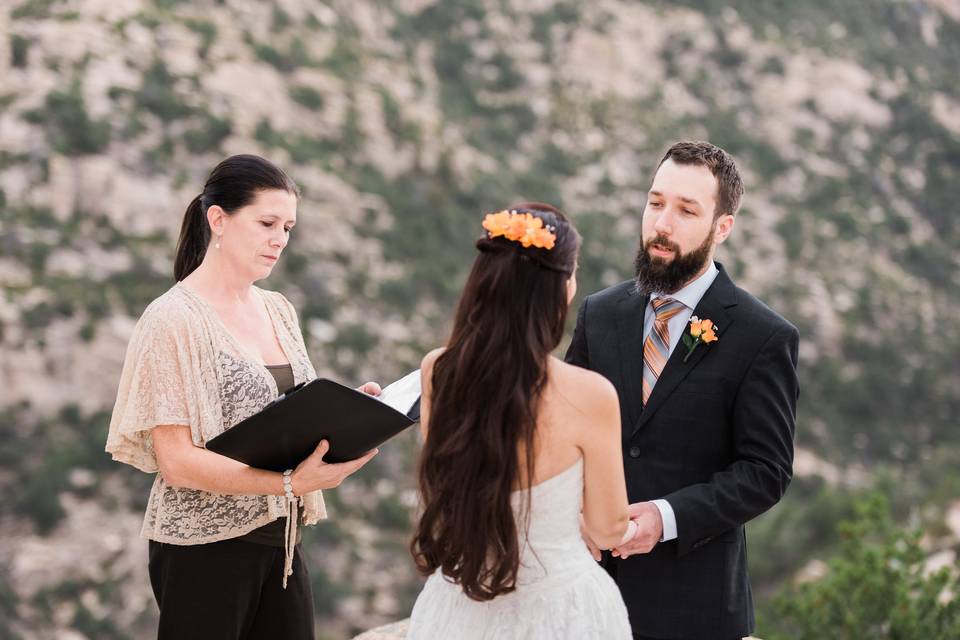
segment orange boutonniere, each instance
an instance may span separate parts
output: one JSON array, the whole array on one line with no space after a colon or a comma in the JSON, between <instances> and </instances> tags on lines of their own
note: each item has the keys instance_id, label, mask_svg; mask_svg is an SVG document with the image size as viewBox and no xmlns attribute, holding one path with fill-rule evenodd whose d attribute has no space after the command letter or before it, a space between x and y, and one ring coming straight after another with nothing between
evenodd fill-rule
<instances>
[{"instance_id":1,"label":"orange boutonniere","mask_svg":"<svg viewBox=\"0 0 960 640\"><path fill-rule=\"evenodd\" d=\"M715 332L717 328L710 319L700 320L696 315L690 318L690 328L688 333L683 335L683 341L688 350L682 362L686 362L697 346L702 343L709 344L718 340Z\"/></svg>"}]
</instances>

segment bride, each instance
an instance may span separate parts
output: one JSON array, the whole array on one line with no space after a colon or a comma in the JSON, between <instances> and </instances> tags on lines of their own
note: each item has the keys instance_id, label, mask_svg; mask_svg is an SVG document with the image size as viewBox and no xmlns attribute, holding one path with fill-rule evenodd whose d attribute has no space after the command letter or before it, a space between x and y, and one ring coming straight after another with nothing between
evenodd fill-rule
<instances>
[{"instance_id":1,"label":"bride","mask_svg":"<svg viewBox=\"0 0 960 640\"><path fill-rule=\"evenodd\" d=\"M603 549L617 546L632 538L637 526L629 519L621 453L619 406L614 386L598 374L566 364L551 355L563 336L567 309L576 291L575 269L581 237L562 213L547 204L527 203L485 217L477 256L461 297L448 345L425 356L422 365L421 425L426 438L418 470L422 512L411 546L418 570L429 577L413 608L408 636L410 640L441 638L604 639L631 638L626 609L616 584L595 561L583 540L587 538Z\"/></svg>"}]
</instances>

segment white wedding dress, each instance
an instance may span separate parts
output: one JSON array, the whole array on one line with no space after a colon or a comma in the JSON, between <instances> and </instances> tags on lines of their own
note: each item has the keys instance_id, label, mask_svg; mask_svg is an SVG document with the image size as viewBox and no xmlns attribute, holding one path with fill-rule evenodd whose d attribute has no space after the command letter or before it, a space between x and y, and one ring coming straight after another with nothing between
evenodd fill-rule
<instances>
[{"instance_id":1,"label":"white wedding dress","mask_svg":"<svg viewBox=\"0 0 960 640\"><path fill-rule=\"evenodd\" d=\"M632 638L626 609L617 586L604 570L595 562L581 538L579 524L583 491L583 458L560 474L532 487L529 532L526 543L521 548L521 563L516 590L487 602L479 602L469 599L458 585L444 578L439 570L429 577L413 608L407 640L511 640L589 640L628 640ZM514 491L511 499L519 523L524 492Z\"/></svg>"}]
</instances>

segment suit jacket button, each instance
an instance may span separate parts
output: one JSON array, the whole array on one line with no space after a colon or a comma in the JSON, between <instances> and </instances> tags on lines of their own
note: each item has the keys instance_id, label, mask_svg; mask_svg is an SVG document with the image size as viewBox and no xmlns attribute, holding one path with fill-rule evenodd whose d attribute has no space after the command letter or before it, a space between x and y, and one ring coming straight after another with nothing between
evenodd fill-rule
<instances>
[{"instance_id":1,"label":"suit jacket button","mask_svg":"<svg viewBox=\"0 0 960 640\"><path fill-rule=\"evenodd\" d=\"M640 447L636 446L632 446L629 450L629 456L632 458L639 458L641 452Z\"/></svg>"}]
</instances>

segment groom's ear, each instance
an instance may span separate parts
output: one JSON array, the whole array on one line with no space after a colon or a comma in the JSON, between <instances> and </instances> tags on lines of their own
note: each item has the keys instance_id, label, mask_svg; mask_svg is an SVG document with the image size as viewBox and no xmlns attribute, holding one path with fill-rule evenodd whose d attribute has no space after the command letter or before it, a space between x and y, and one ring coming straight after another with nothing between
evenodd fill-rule
<instances>
[{"instance_id":1,"label":"groom's ear","mask_svg":"<svg viewBox=\"0 0 960 640\"><path fill-rule=\"evenodd\" d=\"M719 217L715 222L715 232L714 241L717 246L725 241L732 231L735 223L735 219L734 215L727 214Z\"/></svg>"}]
</instances>

